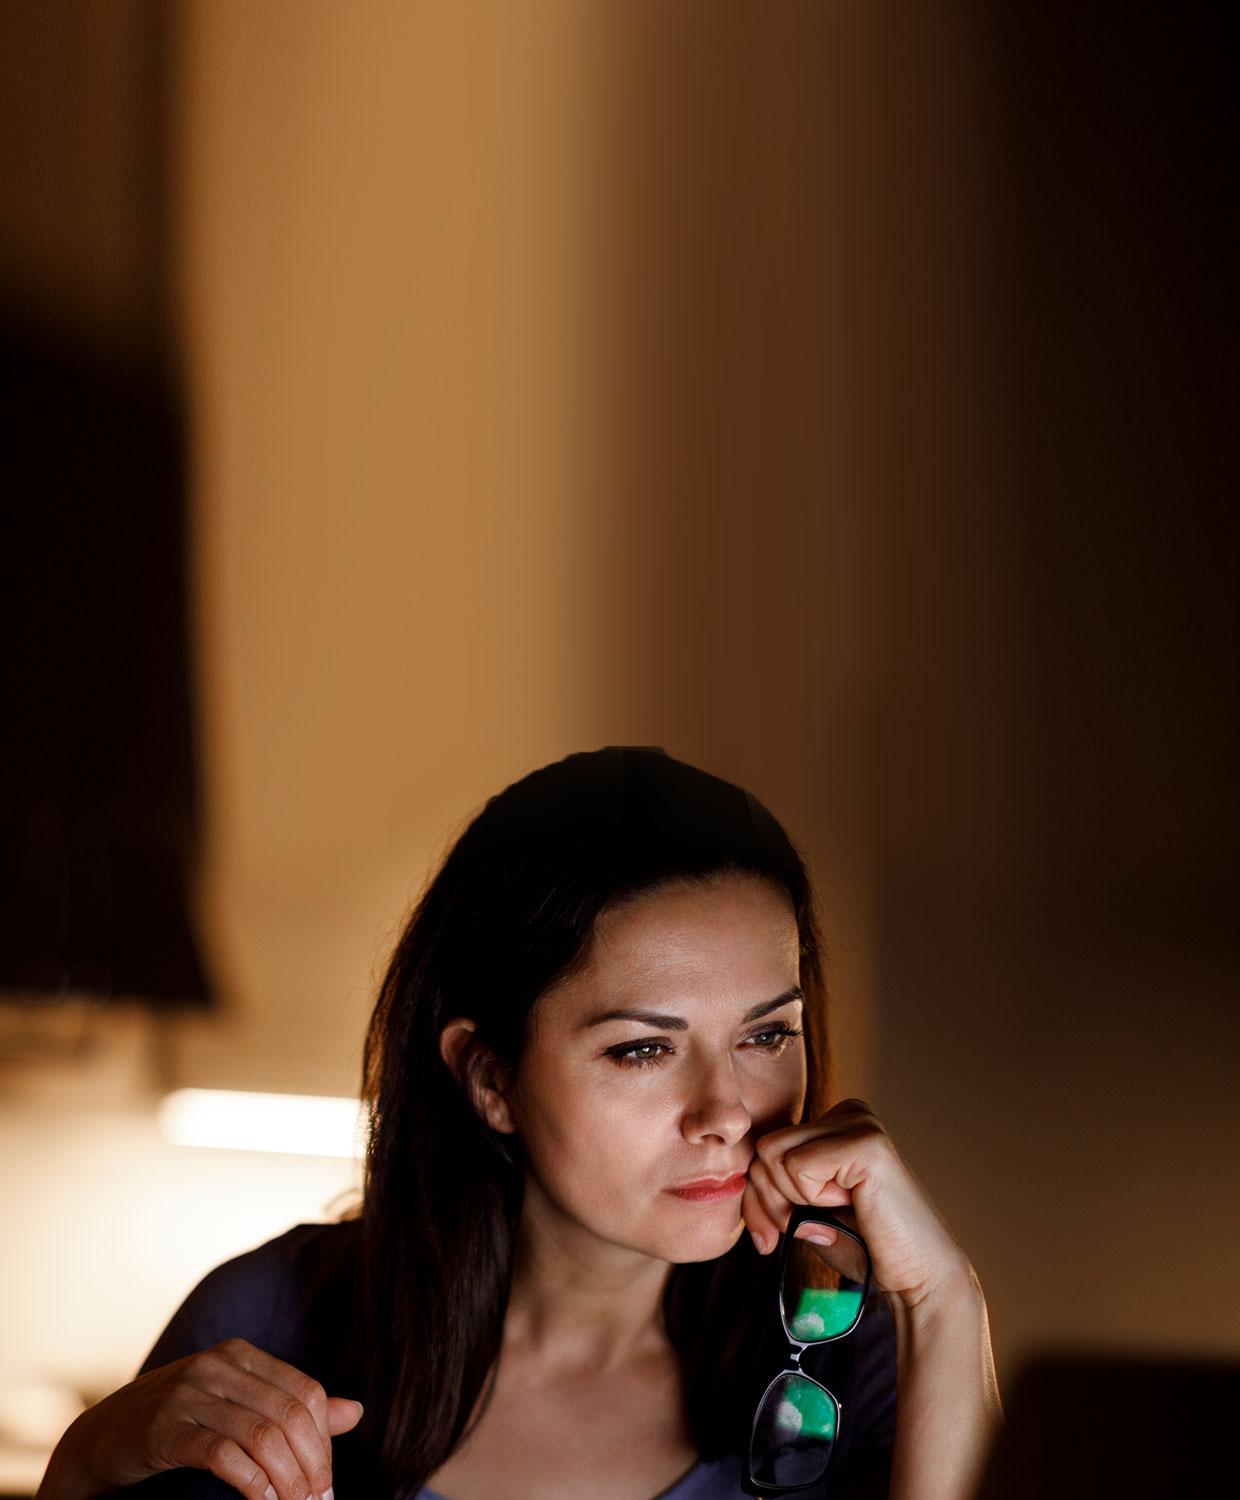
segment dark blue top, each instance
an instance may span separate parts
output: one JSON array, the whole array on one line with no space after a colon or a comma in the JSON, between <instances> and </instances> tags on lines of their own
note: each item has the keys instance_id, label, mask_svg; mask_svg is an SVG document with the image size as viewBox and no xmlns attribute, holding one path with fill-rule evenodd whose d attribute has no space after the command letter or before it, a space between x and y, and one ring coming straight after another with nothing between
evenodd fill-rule
<instances>
[{"instance_id":1,"label":"dark blue top","mask_svg":"<svg viewBox=\"0 0 1240 1500\"><path fill-rule=\"evenodd\" d=\"M237 1336L312 1376L332 1395L361 1399L363 1394L353 1363L345 1353L358 1316L356 1297L360 1224L355 1220L329 1224L303 1224L214 1268L191 1291L155 1343L138 1373L143 1373ZM895 1333L885 1301L875 1294L849 1342L854 1366L847 1391L826 1380L843 1405L838 1443L827 1482L803 1493L804 1500L884 1500L888 1493L896 1407ZM653 1500L742 1500L740 1446L734 1457L699 1464ZM235 1500L237 1492L206 1471L183 1469L160 1474L128 1489L171 1500ZM337 1500L379 1500L350 1479L350 1433L333 1439L333 1486ZM426 1487L415 1492L403 1491L391 1500L446 1500Z\"/></svg>"}]
</instances>

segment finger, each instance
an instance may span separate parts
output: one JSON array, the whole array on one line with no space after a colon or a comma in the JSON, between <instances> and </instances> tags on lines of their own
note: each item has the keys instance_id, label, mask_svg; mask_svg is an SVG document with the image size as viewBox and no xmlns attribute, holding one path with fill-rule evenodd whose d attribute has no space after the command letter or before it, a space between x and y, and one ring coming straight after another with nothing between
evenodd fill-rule
<instances>
[{"instance_id":1,"label":"finger","mask_svg":"<svg viewBox=\"0 0 1240 1500\"><path fill-rule=\"evenodd\" d=\"M864 1180L868 1167L877 1160L876 1152L890 1143L882 1128L867 1111L833 1119L826 1115L816 1122L772 1133L756 1142L756 1154L765 1162L777 1186L796 1201L831 1207L851 1204L853 1188Z\"/></svg>"},{"instance_id":2,"label":"finger","mask_svg":"<svg viewBox=\"0 0 1240 1500\"><path fill-rule=\"evenodd\" d=\"M744 1221L760 1254L767 1253L778 1242L779 1226L766 1211L752 1181L752 1174L742 1197L741 1211Z\"/></svg>"},{"instance_id":3,"label":"finger","mask_svg":"<svg viewBox=\"0 0 1240 1500\"><path fill-rule=\"evenodd\" d=\"M815 1244L827 1246L833 1243L838 1236L836 1230L825 1224L818 1224L811 1221L800 1224L794 1234L794 1238L802 1239Z\"/></svg>"},{"instance_id":4,"label":"finger","mask_svg":"<svg viewBox=\"0 0 1240 1500\"><path fill-rule=\"evenodd\" d=\"M265 1471L230 1437L192 1422L178 1422L169 1432L166 1445L171 1468L195 1468L210 1472L250 1500L270 1500L271 1480Z\"/></svg>"},{"instance_id":5,"label":"finger","mask_svg":"<svg viewBox=\"0 0 1240 1500\"><path fill-rule=\"evenodd\" d=\"M780 1170L794 1184L799 1200L817 1207L835 1208L852 1204L852 1191L838 1180L845 1158L832 1158L829 1148L824 1149L822 1140L815 1142L807 1142L795 1150L788 1153L780 1162Z\"/></svg>"},{"instance_id":6,"label":"finger","mask_svg":"<svg viewBox=\"0 0 1240 1500\"><path fill-rule=\"evenodd\" d=\"M336 1436L351 1430L362 1417L364 1409L362 1403L350 1398L328 1396L327 1401L327 1423L330 1436Z\"/></svg>"},{"instance_id":7,"label":"finger","mask_svg":"<svg viewBox=\"0 0 1240 1500\"><path fill-rule=\"evenodd\" d=\"M838 1115L842 1118L849 1117L865 1118L872 1123L876 1123L876 1116L866 1101L855 1097L851 1097L838 1101L827 1111L827 1115Z\"/></svg>"},{"instance_id":8,"label":"finger","mask_svg":"<svg viewBox=\"0 0 1240 1500\"><path fill-rule=\"evenodd\" d=\"M287 1431L280 1423L259 1411L233 1401L206 1399L196 1407L190 1405L189 1415L207 1429L218 1432L236 1443L266 1474L279 1500L306 1500L323 1495L331 1485L330 1473L324 1478L321 1462L307 1469L290 1441Z\"/></svg>"},{"instance_id":9,"label":"finger","mask_svg":"<svg viewBox=\"0 0 1240 1500\"><path fill-rule=\"evenodd\" d=\"M771 1192L776 1192L789 1204L804 1205L809 1201L799 1185L791 1177L785 1164L785 1157L790 1147L789 1143L772 1142L772 1138L768 1137L759 1141L756 1148L757 1156L750 1168L750 1175L752 1180L755 1168L760 1168ZM806 1137L810 1140L821 1140L821 1133ZM781 1222L786 1223L786 1214Z\"/></svg>"},{"instance_id":10,"label":"finger","mask_svg":"<svg viewBox=\"0 0 1240 1500\"><path fill-rule=\"evenodd\" d=\"M332 1455L329 1437L325 1444L319 1427L308 1406L282 1389L235 1366L224 1393L208 1399L205 1409L208 1413L226 1409L248 1413L252 1425L257 1421L269 1422L279 1431L311 1493L321 1497L332 1485ZM226 1431L258 1460L262 1461L233 1425ZM210 1425L209 1418L198 1418L198 1413L191 1405L190 1414Z\"/></svg>"},{"instance_id":11,"label":"finger","mask_svg":"<svg viewBox=\"0 0 1240 1500\"><path fill-rule=\"evenodd\" d=\"M327 1416L327 1397L322 1385L304 1372L241 1339L229 1339L207 1353L220 1356L228 1368L224 1370L213 1367L214 1380L209 1387L216 1395L250 1404L285 1427L309 1478L325 1475L321 1489L314 1490L316 1496L331 1485L332 1448ZM304 1415L309 1415L312 1433Z\"/></svg>"},{"instance_id":12,"label":"finger","mask_svg":"<svg viewBox=\"0 0 1240 1500\"><path fill-rule=\"evenodd\" d=\"M833 1130L794 1146L783 1154L783 1166L812 1203L832 1207L852 1204L854 1193L878 1174L885 1174L895 1153L891 1141L882 1128L869 1117L841 1131Z\"/></svg>"},{"instance_id":13,"label":"finger","mask_svg":"<svg viewBox=\"0 0 1240 1500\"><path fill-rule=\"evenodd\" d=\"M786 1152L812 1139L835 1135L844 1135L856 1130L882 1130L882 1126L863 1100L847 1099L837 1104L817 1118L771 1131L759 1138L756 1148L761 1155L764 1143L768 1151Z\"/></svg>"},{"instance_id":14,"label":"finger","mask_svg":"<svg viewBox=\"0 0 1240 1500\"><path fill-rule=\"evenodd\" d=\"M793 1206L785 1194L777 1189L765 1164L756 1158L750 1165L749 1178L762 1209L776 1230L781 1233L786 1229Z\"/></svg>"}]
</instances>

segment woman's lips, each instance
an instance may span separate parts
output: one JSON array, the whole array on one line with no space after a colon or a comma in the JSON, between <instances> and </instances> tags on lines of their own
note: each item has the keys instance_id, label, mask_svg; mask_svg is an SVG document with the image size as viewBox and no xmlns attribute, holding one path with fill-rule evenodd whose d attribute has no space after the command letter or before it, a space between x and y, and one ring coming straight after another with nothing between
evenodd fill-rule
<instances>
[{"instance_id":1,"label":"woman's lips","mask_svg":"<svg viewBox=\"0 0 1240 1500\"><path fill-rule=\"evenodd\" d=\"M736 1196L742 1192L747 1182L746 1173L739 1173L721 1182L708 1181L698 1184L692 1184L664 1190L676 1196L693 1202L710 1202L721 1201Z\"/></svg>"}]
</instances>

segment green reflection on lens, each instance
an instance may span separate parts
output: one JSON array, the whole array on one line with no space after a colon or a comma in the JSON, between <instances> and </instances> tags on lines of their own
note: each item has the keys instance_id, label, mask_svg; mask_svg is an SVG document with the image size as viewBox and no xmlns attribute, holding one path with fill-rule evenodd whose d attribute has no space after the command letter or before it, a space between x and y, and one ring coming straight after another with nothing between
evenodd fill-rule
<instances>
[{"instance_id":1,"label":"green reflection on lens","mask_svg":"<svg viewBox=\"0 0 1240 1500\"><path fill-rule=\"evenodd\" d=\"M796 1378L787 1383L774 1417L775 1428L782 1442L799 1437L811 1437L831 1441L835 1438L837 1412L835 1403L825 1391L808 1379Z\"/></svg>"},{"instance_id":2,"label":"green reflection on lens","mask_svg":"<svg viewBox=\"0 0 1240 1500\"><path fill-rule=\"evenodd\" d=\"M807 1342L832 1336L847 1331L856 1320L861 1301L861 1288L806 1288L801 1291L796 1311L790 1325L793 1337Z\"/></svg>"}]
</instances>

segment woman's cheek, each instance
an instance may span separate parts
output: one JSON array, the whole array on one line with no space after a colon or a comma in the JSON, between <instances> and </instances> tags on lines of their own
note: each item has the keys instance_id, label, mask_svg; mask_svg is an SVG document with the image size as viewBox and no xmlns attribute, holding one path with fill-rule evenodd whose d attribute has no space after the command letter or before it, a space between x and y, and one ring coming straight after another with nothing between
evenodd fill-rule
<instances>
[{"instance_id":1,"label":"woman's cheek","mask_svg":"<svg viewBox=\"0 0 1240 1500\"><path fill-rule=\"evenodd\" d=\"M807 1084L803 1059L795 1058L785 1067L771 1069L769 1073L751 1080L751 1086L747 1092L747 1106L754 1123L755 1135L760 1136L773 1130L783 1128L799 1120L803 1109Z\"/></svg>"},{"instance_id":2,"label":"woman's cheek","mask_svg":"<svg viewBox=\"0 0 1240 1500\"><path fill-rule=\"evenodd\" d=\"M632 1086L593 1083L576 1078L562 1082L546 1096L554 1101L552 1109L543 1116L539 1128L542 1154L553 1171L571 1164L573 1176L583 1172L598 1180L604 1167L611 1168L633 1160L633 1142L651 1129L652 1099Z\"/></svg>"}]
</instances>

